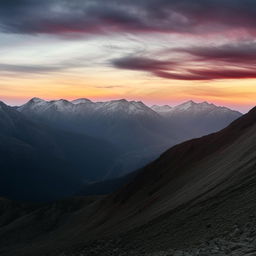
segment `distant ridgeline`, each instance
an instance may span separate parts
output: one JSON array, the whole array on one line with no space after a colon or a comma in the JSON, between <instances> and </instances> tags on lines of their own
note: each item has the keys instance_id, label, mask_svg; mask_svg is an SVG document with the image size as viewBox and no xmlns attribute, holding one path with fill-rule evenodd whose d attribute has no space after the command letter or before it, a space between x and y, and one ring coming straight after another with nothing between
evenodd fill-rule
<instances>
[{"instance_id":1,"label":"distant ridgeline","mask_svg":"<svg viewBox=\"0 0 256 256\"><path fill-rule=\"evenodd\" d=\"M97 182L97 193L101 193L99 182L104 181L109 193L126 179L119 178L144 166L155 159L163 152L170 147L189 138L198 137L219 130L241 115L241 113L225 108L206 103L197 103L190 101L175 107L163 106L155 106L149 107L141 102L123 100L117 100L105 102L93 102L87 99L79 99L71 102L66 100L45 101L34 97L24 105L17 107L10 107L1 102L0 107L0 170L1 174L0 189L0 196L16 199L29 200L51 200L68 196L84 191L91 194L88 190L88 185ZM105 180L113 180L106 184ZM111 190L111 184L115 184ZM116 177L118 181L113 181ZM106 192L103 188L102 193Z\"/></svg>"}]
</instances>

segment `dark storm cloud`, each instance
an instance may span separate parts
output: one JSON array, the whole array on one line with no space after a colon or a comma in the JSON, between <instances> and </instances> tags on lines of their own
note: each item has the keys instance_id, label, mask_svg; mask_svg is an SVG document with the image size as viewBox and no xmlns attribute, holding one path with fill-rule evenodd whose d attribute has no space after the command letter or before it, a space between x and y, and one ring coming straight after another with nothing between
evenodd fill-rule
<instances>
[{"instance_id":1,"label":"dark storm cloud","mask_svg":"<svg viewBox=\"0 0 256 256\"><path fill-rule=\"evenodd\" d=\"M218 69L212 69L203 68L199 69L188 69L183 71L183 73L172 73L160 71L155 71L153 74L159 77L163 78L179 80L207 80L228 79L243 79L256 78L256 72L255 70L247 69L232 69L228 68Z\"/></svg>"},{"instance_id":2,"label":"dark storm cloud","mask_svg":"<svg viewBox=\"0 0 256 256\"><path fill-rule=\"evenodd\" d=\"M168 61L164 61L153 59L142 57L123 57L125 58L116 59L112 61L112 63L115 67L123 69L136 70L146 71L163 70L170 70L172 65L177 65L177 63L176 62Z\"/></svg>"},{"instance_id":3,"label":"dark storm cloud","mask_svg":"<svg viewBox=\"0 0 256 256\"><path fill-rule=\"evenodd\" d=\"M246 42L246 43L223 45L211 47L196 47L172 49L171 51L177 53L185 53L189 56L184 56L178 61L151 59L140 57L125 57L112 60L112 65L117 68L131 70L144 71L158 77L169 79L184 80L204 80L227 79L237 79L256 78L256 43L251 42L251 43Z\"/></svg>"},{"instance_id":4,"label":"dark storm cloud","mask_svg":"<svg viewBox=\"0 0 256 256\"><path fill-rule=\"evenodd\" d=\"M78 33L99 35L114 32L126 32L139 34L160 32L165 33L178 33L186 35L205 35L213 33L223 33L235 30L237 35L245 33L255 36L256 32L256 0L250 0L121 0L30 0L1 0L0 5L0 31L7 33L36 34L70 35ZM156 76L168 79L189 80L198 80L256 78L255 66L256 52L256 43L246 43L228 44L220 46L196 47L181 49L175 49L175 53L182 53L186 56L178 61L156 59L153 52L150 58L139 56L131 56L113 60L112 64L115 68L144 71ZM85 64L77 63L69 63L67 64L57 64L49 67L41 66L23 66L0 64L0 70L7 72L40 73L57 71L66 69L72 66L76 67ZM191 62L197 63L195 68Z\"/></svg>"},{"instance_id":5,"label":"dark storm cloud","mask_svg":"<svg viewBox=\"0 0 256 256\"><path fill-rule=\"evenodd\" d=\"M208 61L219 61L226 62L230 64L239 63L239 65L243 64L247 65L248 64L252 64L252 62L256 63L256 42L247 42L243 43L234 43L226 44L218 46L213 46L201 47L203 46L186 48L171 49L170 51L175 51L180 52L187 53L195 57L195 60Z\"/></svg>"},{"instance_id":6,"label":"dark storm cloud","mask_svg":"<svg viewBox=\"0 0 256 256\"><path fill-rule=\"evenodd\" d=\"M4 0L0 2L0 27L2 31L10 33L43 33L60 34L77 32L78 33L94 33L98 34L113 31L135 32L139 33L162 32L191 33L208 33L212 31L218 31L230 28L241 28L246 30L251 33L255 33L256 19L256 4L255 0L197 0L193 1L189 0L127 0L75 0L71 1L63 0Z\"/></svg>"}]
</instances>

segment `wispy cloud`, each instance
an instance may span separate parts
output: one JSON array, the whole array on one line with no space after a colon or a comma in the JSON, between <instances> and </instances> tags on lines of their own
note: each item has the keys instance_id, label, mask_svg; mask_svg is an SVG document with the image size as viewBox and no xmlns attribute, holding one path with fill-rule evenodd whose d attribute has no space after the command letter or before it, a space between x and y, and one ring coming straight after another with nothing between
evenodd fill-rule
<instances>
[{"instance_id":1,"label":"wispy cloud","mask_svg":"<svg viewBox=\"0 0 256 256\"><path fill-rule=\"evenodd\" d=\"M14 74L12 73L21 74L46 74L58 72L67 71L71 69L82 68L84 68L90 66L88 63L87 58L84 57L76 58L75 57L70 59L57 61L51 63L41 64L18 64L0 63L0 73L3 74Z\"/></svg>"},{"instance_id":2,"label":"wispy cloud","mask_svg":"<svg viewBox=\"0 0 256 256\"><path fill-rule=\"evenodd\" d=\"M184 55L174 61L168 59L146 58L142 56L125 56L119 59L112 60L112 65L117 68L124 69L142 71L148 72L155 76L168 79L185 80L205 80L228 79L239 79L256 78L256 71L255 67L256 61L256 42L243 42L234 44L234 43L215 46L201 46L182 48L177 48L166 51L166 55L181 53Z\"/></svg>"},{"instance_id":3,"label":"wispy cloud","mask_svg":"<svg viewBox=\"0 0 256 256\"><path fill-rule=\"evenodd\" d=\"M59 66L55 66L33 65L21 65L5 64L1 64L0 62L0 72L17 73L46 73L59 71L63 69L64 67Z\"/></svg>"},{"instance_id":4,"label":"wispy cloud","mask_svg":"<svg viewBox=\"0 0 256 256\"><path fill-rule=\"evenodd\" d=\"M34 34L41 33L54 34L83 33L100 34L112 31L113 32L122 31L126 32L147 33L157 32L194 33L210 33L211 31L231 29L244 29L250 33L255 33L256 23L256 2L253 0L200 0L196 1L186 0L143 0L139 1L135 0L125 0L121 1L111 0L76 0L72 1L62 0L47 0L43 1L35 0L4 0L0 2L0 29L7 33L23 33Z\"/></svg>"},{"instance_id":5,"label":"wispy cloud","mask_svg":"<svg viewBox=\"0 0 256 256\"><path fill-rule=\"evenodd\" d=\"M201 46L182 48L170 49L171 52L175 51L178 52L187 53L195 57L195 60L206 61L221 61L231 63L229 64L239 63L239 65L244 64L249 64L256 62L256 41L250 41L248 42L232 43L215 46L214 45L210 46Z\"/></svg>"}]
</instances>

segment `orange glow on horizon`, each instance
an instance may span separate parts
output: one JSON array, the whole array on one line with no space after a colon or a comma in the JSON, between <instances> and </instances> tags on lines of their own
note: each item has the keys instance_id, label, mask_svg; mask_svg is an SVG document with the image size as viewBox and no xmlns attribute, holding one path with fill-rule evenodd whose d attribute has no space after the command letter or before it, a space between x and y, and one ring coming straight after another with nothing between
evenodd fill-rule
<instances>
[{"instance_id":1,"label":"orange glow on horizon","mask_svg":"<svg viewBox=\"0 0 256 256\"><path fill-rule=\"evenodd\" d=\"M42 77L36 80L28 78L6 79L0 83L0 100L12 105L21 104L33 97L39 97L48 100L64 98L70 100L78 98L88 98L94 101L101 101L125 98L128 100L135 100L142 101L149 105L154 104L164 104L175 105L188 100L193 100L197 102L206 101L218 105L230 107L245 112L255 105L256 94L255 79L207 81L201 82L193 81L180 81L156 78L150 76L138 77L132 72L117 72L114 76L104 73L100 76L92 75L85 77L70 77L67 75L62 78Z\"/></svg>"}]
</instances>

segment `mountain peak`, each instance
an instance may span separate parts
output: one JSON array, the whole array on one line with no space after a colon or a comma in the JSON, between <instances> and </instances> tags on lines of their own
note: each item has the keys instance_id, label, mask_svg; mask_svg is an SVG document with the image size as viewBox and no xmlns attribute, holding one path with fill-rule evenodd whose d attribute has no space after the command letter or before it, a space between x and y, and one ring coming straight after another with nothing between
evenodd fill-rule
<instances>
[{"instance_id":1,"label":"mountain peak","mask_svg":"<svg viewBox=\"0 0 256 256\"><path fill-rule=\"evenodd\" d=\"M18 111L21 111L25 109L31 109L38 108L38 107L46 104L47 102L45 100L35 97L31 99L26 103L18 108Z\"/></svg>"},{"instance_id":2,"label":"mountain peak","mask_svg":"<svg viewBox=\"0 0 256 256\"><path fill-rule=\"evenodd\" d=\"M152 105L151 108L155 108L164 109L172 109L172 107L168 105Z\"/></svg>"},{"instance_id":3,"label":"mountain peak","mask_svg":"<svg viewBox=\"0 0 256 256\"><path fill-rule=\"evenodd\" d=\"M177 106L175 106L175 109L184 110L186 110L192 107L193 106L197 105L197 103L196 103L192 100L188 100L190 101L187 101Z\"/></svg>"},{"instance_id":4,"label":"mountain peak","mask_svg":"<svg viewBox=\"0 0 256 256\"><path fill-rule=\"evenodd\" d=\"M120 99L118 100L113 100L109 102L111 103L127 103L129 102L125 99Z\"/></svg>"},{"instance_id":5,"label":"mountain peak","mask_svg":"<svg viewBox=\"0 0 256 256\"><path fill-rule=\"evenodd\" d=\"M67 104L71 103L67 100L63 99L58 99L60 100L54 100L50 102L55 103L59 104L59 103L63 104Z\"/></svg>"},{"instance_id":6,"label":"mountain peak","mask_svg":"<svg viewBox=\"0 0 256 256\"><path fill-rule=\"evenodd\" d=\"M69 100L62 99L58 99L60 100L55 100L50 102L50 106L54 106L58 111L70 111L74 105L73 103L68 101Z\"/></svg>"},{"instance_id":7,"label":"mountain peak","mask_svg":"<svg viewBox=\"0 0 256 256\"><path fill-rule=\"evenodd\" d=\"M174 109L179 110L186 110L184 111L191 109L191 108L202 109L200 110L205 109L214 108L218 108L217 106L211 103L209 103L206 101L197 103L192 100L188 100L190 101L187 101L181 104L174 107Z\"/></svg>"},{"instance_id":8,"label":"mountain peak","mask_svg":"<svg viewBox=\"0 0 256 256\"><path fill-rule=\"evenodd\" d=\"M29 102L34 103L39 103L44 102L46 101L42 99L37 97L32 98Z\"/></svg>"},{"instance_id":9,"label":"mountain peak","mask_svg":"<svg viewBox=\"0 0 256 256\"><path fill-rule=\"evenodd\" d=\"M0 101L0 109L1 111L5 111L8 107L4 102Z\"/></svg>"},{"instance_id":10,"label":"mountain peak","mask_svg":"<svg viewBox=\"0 0 256 256\"><path fill-rule=\"evenodd\" d=\"M119 100L114 100L103 102L97 102L96 105L98 105L98 110L101 109L102 109L104 113L107 113L122 112L129 115L143 115L141 114L152 115L153 113L154 117L156 113L150 108L140 101L129 101L125 99L117 99Z\"/></svg>"},{"instance_id":11,"label":"mountain peak","mask_svg":"<svg viewBox=\"0 0 256 256\"><path fill-rule=\"evenodd\" d=\"M76 99L72 101L70 101L74 104L81 104L88 103L92 103L92 101L86 98L80 98Z\"/></svg>"},{"instance_id":12,"label":"mountain peak","mask_svg":"<svg viewBox=\"0 0 256 256\"><path fill-rule=\"evenodd\" d=\"M160 115L164 115L164 116L169 114L172 110L173 108L171 106L167 105L155 105L151 106L151 109L160 114Z\"/></svg>"},{"instance_id":13,"label":"mountain peak","mask_svg":"<svg viewBox=\"0 0 256 256\"><path fill-rule=\"evenodd\" d=\"M256 106L252 108L248 113L249 114L255 114L256 116Z\"/></svg>"},{"instance_id":14,"label":"mountain peak","mask_svg":"<svg viewBox=\"0 0 256 256\"><path fill-rule=\"evenodd\" d=\"M0 101L0 106L8 106L2 101Z\"/></svg>"},{"instance_id":15,"label":"mountain peak","mask_svg":"<svg viewBox=\"0 0 256 256\"><path fill-rule=\"evenodd\" d=\"M207 106L213 106L218 107L212 103L207 103L209 102L205 101L197 104L200 104L198 105Z\"/></svg>"},{"instance_id":16,"label":"mountain peak","mask_svg":"<svg viewBox=\"0 0 256 256\"><path fill-rule=\"evenodd\" d=\"M208 101L204 101L198 104L205 105L214 105L207 102Z\"/></svg>"}]
</instances>

